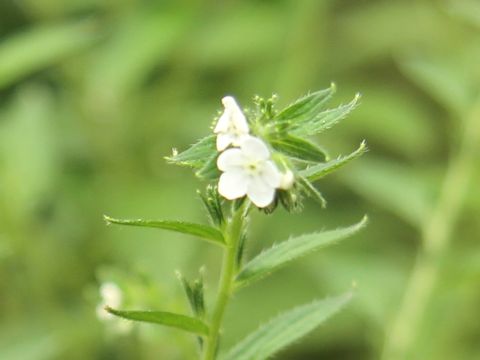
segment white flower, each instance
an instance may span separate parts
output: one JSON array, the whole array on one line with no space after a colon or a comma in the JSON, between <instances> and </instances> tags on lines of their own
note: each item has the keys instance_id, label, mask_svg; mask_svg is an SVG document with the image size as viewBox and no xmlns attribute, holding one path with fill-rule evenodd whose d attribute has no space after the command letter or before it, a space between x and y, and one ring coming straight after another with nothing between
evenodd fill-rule
<instances>
[{"instance_id":1,"label":"white flower","mask_svg":"<svg viewBox=\"0 0 480 360\"><path fill-rule=\"evenodd\" d=\"M240 148L228 149L220 155L217 161L217 166L223 173L220 178L218 186L218 190L221 195L230 200L236 199L247 195L254 204L258 207L266 207L273 201L275 194L275 189L280 187L282 175L272 160L270 160L270 153L264 142L258 138L249 136L240 143Z\"/></svg>"},{"instance_id":2,"label":"white flower","mask_svg":"<svg viewBox=\"0 0 480 360\"><path fill-rule=\"evenodd\" d=\"M105 282L107 283L103 283L100 287L100 293L103 301L111 306L115 308L120 306L122 302L123 298L122 290L118 287L118 285L113 282Z\"/></svg>"},{"instance_id":3,"label":"white flower","mask_svg":"<svg viewBox=\"0 0 480 360\"><path fill-rule=\"evenodd\" d=\"M230 145L239 146L243 139L247 137L249 133L249 129L247 121L242 111L233 97L227 96L221 99L225 109L218 121L214 131L217 135L217 140L216 145L218 151L223 151Z\"/></svg>"},{"instance_id":4,"label":"white flower","mask_svg":"<svg viewBox=\"0 0 480 360\"><path fill-rule=\"evenodd\" d=\"M101 302L97 306L96 310L97 316L100 320L109 320L115 317L109 313L105 309L105 305L114 308L118 308L121 306L123 299L123 295L121 290L118 285L112 282L108 282L101 284L100 289Z\"/></svg>"},{"instance_id":5,"label":"white flower","mask_svg":"<svg viewBox=\"0 0 480 360\"><path fill-rule=\"evenodd\" d=\"M96 308L97 318L106 323L108 328L115 334L126 334L133 328L133 323L116 317L105 310L106 306L117 309L122 306L123 298L123 293L119 286L113 282L106 282L100 285L100 293L101 299Z\"/></svg>"}]
</instances>

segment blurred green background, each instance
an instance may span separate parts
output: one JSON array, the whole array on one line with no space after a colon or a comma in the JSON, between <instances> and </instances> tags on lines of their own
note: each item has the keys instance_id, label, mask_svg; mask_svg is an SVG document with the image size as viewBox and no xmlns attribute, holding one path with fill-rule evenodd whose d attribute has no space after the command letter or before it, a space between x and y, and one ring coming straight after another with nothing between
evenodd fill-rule
<instances>
[{"instance_id":1,"label":"blurred green background","mask_svg":"<svg viewBox=\"0 0 480 360\"><path fill-rule=\"evenodd\" d=\"M466 121L478 124L480 87L480 3L476 0L429 1L399 0L160 1L120 0L1 0L0 5L0 359L183 359L195 356L196 340L179 331L142 325L122 334L96 319L99 283L115 280L125 292L125 307L187 312L188 307L173 271L177 269L192 277L205 264L209 298L214 295L220 251L194 239L154 230L107 227L101 216L205 220L195 190L201 187L189 170L167 165L163 158L174 147L181 150L208 133L211 121L221 107L221 96L234 94L243 106L250 106L253 95L279 94L282 106L311 90L326 88L334 80L339 87L335 102L348 102L358 90L363 96L361 106L341 124L317 139L333 156L353 151L364 138L369 142L370 153L317 185L329 202L326 211L309 202L302 214L290 215L278 210L272 217L257 213L252 224L249 256L275 241L312 230L348 225L369 213L370 225L360 235L281 270L272 277L238 294L228 310L223 345L229 346L270 317L291 306L347 290L355 280L358 294L347 309L302 341L279 355L277 359L378 359L401 311L403 298L415 298L405 290L424 236L442 197L442 185L449 161L457 159ZM437 281L427 292L425 305L405 329L414 338L407 359L480 359L480 189L480 156L475 141L470 144L462 187L467 196L457 202L443 254L432 267Z\"/></svg>"}]
</instances>

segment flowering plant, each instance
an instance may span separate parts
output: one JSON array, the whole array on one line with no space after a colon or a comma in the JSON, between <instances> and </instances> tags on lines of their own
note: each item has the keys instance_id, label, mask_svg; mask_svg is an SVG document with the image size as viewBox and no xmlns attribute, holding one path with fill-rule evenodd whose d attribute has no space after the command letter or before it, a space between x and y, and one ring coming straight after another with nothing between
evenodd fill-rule
<instances>
[{"instance_id":1,"label":"flowering plant","mask_svg":"<svg viewBox=\"0 0 480 360\"><path fill-rule=\"evenodd\" d=\"M193 333L199 338L200 357L205 360L217 359L230 360L266 359L313 329L343 307L351 297L351 291L339 296L315 301L282 314L261 327L231 349L226 351L219 346L223 317L230 298L240 289L267 276L275 270L309 253L348 237L360 230L366 223L365 217L358 223L348 227L302 235L292 238L264 251L249 261L244 262L244 251L247 241L247 226L252 210L257 208L266 213L272 213L280 204L289 212L301 211L304 198L311 197L324 207L326 202L313 182L340 168L366 151L364 142L351 154L331 160L323 149L308 138L329 129L354 109L359 99L358 94L350 103L329 109L324 108L336 90L334 84L330 88L312 93L299 99L280 111L275 108L276 96L266 100L257 96L254 100L255 108L243 111L232 96L222 98L224 109L214 125L212 133L179 154L176 150L166 159L174 164L193 168L197 177L208 182L206 189L200 196L210 218L210 225L178 221L136 220L122 220L104 216L107 223L158 228L196 236L223 247L224 256L215 303L210 309L205 302L203 277L192 282L179 275L192 311L191 316L159 311L130 311L113 308L115 304L107 304L106 309L109 313L122 318L174 327Z\"/></svg>"}]
</instances>

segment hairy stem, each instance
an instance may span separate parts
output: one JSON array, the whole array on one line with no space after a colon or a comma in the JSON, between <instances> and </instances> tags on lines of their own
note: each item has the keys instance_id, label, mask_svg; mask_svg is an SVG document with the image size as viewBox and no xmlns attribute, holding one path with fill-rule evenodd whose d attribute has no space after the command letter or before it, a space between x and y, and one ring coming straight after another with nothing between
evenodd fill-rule
<instances>
[{"instance_id":1,"label":"hairy stem","mask_svg":"<svg viewBox=\"0 0 480 360\"><path fill-rule=\"evenodd\" d=\"M464 124L465 128L458 153L453 156L444 179L440 196L430 218L421 229L422 247L419 252L406 288L405 295L395 319L383 351L382 360L401 360L410 359L417 331L421 324L442 265L442 260L448 248L456 221L462 207L478 148L477 147L480 140L480 98L466 118Z\"/></svg>"},{"instance_id":2,"label":"hairy stem","mask_svg":"<svg viewBox=\"0 0 480 360\"><path fill-rule=\"evenodd\" d=\"M238 247L245 213L245 205L234 211L231 218L226 226L225 237L228 245L224 253L223 262L221 270L219 288L211 319L209 336L206 340L203 359L206 360L215 360L224 314L233 291L232 287L236 269L236 263Z\"/></svg>"}]
</instances>

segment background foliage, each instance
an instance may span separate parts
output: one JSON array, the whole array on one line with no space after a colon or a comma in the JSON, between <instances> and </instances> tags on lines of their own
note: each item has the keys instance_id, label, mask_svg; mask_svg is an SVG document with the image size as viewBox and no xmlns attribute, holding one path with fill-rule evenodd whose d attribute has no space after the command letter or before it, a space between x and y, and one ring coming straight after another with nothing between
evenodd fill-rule
<instances>
[{"instance_id":1,"label":"background foliage","mask_svg":"<svg viewBox=\"0 0 480 360\"><path fill-rule=\"evenodd\" d=\"M354 280L359 288L354 302L324 328L318 329L302 343L282 353L279 359L377 359L397 317L422 237L442 195L441 185L450 159L456 159L464 121L480 122L478 114L480 81L480 4L474 0L421 0L263 1L17 0L0 1L0 359L182 359L182 350L194 355L196 343L179 331L142 325L123 335L110 330L95 318L99 282L114 280L124 289L127 305L184 312L187 308L174 268L193 276L205 264L207 283L214 284L218 267L219 251L193 239L169 233L104 226L102 213L123 217L203 219L195 192L198 185L188 170L167 165L163 159L175 146L181 150L206 133L224 94L233 94L246 106L254 94L268 96L277 92L283 105L310 90L325 88L334 80L339 88L338 102L349 101L358 90L363 94L362 104L345 122L318 138L334 155L351 152L365 137L369 142L370 153L319 185L330 206L325 210L310 202L303 213L291 216L281 211L270 217L257 215L252 225L253 240L248 250L251 254L291 233L297 234L354 223L366 212L371 217L368 229L342 245L321 252L278 272L269 281L253 286L235 298L227 314L225 342L231 345L261 322L296 304L346 290ZM434 267L437 277L425 307L410 330L415 334L410 359L472 359L480 356L478 310L480 299L480 190L480 156L476 142L470 146L470 180L462 185L467 196L460 200L444 252Z\"/></svg>"}]
</instances>

